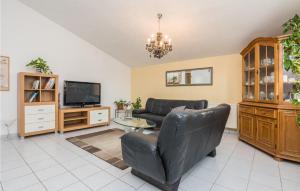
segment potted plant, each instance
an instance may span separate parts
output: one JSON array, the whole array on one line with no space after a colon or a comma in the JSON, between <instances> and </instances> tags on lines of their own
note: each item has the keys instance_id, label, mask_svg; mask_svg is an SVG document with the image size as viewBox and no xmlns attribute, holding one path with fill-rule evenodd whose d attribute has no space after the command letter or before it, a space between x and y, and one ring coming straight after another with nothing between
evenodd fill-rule
<instances>
[{"instance_id":1,"label":"potted plant","mask_svg":"<svg viewBox=\"0 0 300 191\"><path fill-rule=\"evenodd\" d=\"M117 107L118 110L123 110L124 108L124 106L127 102L125 100L119 99L121 100L118 100L114 102Z\"/></svg>"},{"instance_id":2,"label":"potted plant","mask_svg":"<svg viewBox=\"0 0 300 191\"><path fill-rule=\"evenodd\" d=\"M37 59L33 60L25 66L30 67L31 67L35 69L38 72L43 73L50 74L52 73L48 65L47 66L47 61L46 61L43 59L39 57Z\"/></svg>"},{"instance_id":3,"label":"potted plant","mask_svg":"<svg viewBox=\"0 0 300 191\"><path fill-rule=\"evenodd\" d=\"M283 29L283 33L287 34L285 33L291 32L291 33L287 38L282 41L284 49L284 56L283 61L285 70L287 71L291 70L294 73L299 76L300 74L300 18L297 14L295 16L282 25ZM295 105L299 105L300 103L300 81L297 81L293 86L293 88L291 98L291 102ZM299 126L300 124L300 117L298 114L297 118L297 122Z\"/></svg>"},{"instance_id":4,"label":"potted plant","mask_svg":"<svg viewBox=\"0 0 300 191\"><path fill-rule=\"evenodd\" d=\"M141 98L139 96L136 100L136 102L133 102L132 105L134 110L137 110L142 108L141 102Z\"/></svg>"}]
</instances>

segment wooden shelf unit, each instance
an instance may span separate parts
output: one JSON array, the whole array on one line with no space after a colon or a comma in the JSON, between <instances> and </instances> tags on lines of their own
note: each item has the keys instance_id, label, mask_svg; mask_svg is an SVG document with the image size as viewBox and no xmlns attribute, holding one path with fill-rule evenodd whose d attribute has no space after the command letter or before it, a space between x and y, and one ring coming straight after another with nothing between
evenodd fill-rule
<instances>
[{"instance_id":1,"label":"wooden shelf unit","mask_svg":"<svg viewBox=\"0 0 300 191\"><path fill-rule=\"evenodd\" d=\"M20 137L24 137L34 135L52 132L56 131L58 127L58 77L57 75L37 73L22 72L18 74L18 133ZM47 81L52 78L54 79L54 85L52 89L44 89ZM38 80L39 82L37 89L33 89L33 84L35 80ZM38 93L35 99L31 102L29 101L34 92Z\"/></svg>"},{"instance_id":2,"label":"wooden shelf unit","mask_svg":"<svg viewBox=\"0 0 300 191\"><path fill-rule=\"evenodd\" d=\"M59 131L62 133L67 131L71 131L81 129L95 127L106 125L110 125L110 107L88 107L84 108L61 108L59 111Z\"/></svg>"},{"instance_id":3,"label":"wooden shelf unit","mask_svg":"<svg viewBox=\"0 0 300 191\"><path fill-rule=\"evenodd\" d=\"M285 159L300 162L300 127L296 121L297 114L300 114L300 107L293 105L289 102L289 95L292 90L291 82L297 80L297 76L284 69L283 64L283 46L281 42L285 37L278 37L274 38L258 38L249 43L247 47L242 50L241 54L243 58L242 74L243 78L242 94L243 100L239 103L238 114L239 138L244 141L274 156L275 159ZM250 71L248 68L255 69Z\"/></svg>"}]
</instances>

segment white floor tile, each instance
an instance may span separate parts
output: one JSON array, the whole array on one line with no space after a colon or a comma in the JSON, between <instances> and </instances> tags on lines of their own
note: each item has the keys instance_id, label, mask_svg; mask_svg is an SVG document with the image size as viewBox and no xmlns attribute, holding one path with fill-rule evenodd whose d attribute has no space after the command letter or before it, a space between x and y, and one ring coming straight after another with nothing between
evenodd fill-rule
<instances>
[{"instance_id":1,"label":"white floor tile","mask_svg":"<svg viewBox=\"0 0 300 191\"><path fill-rule=\"evenodd\" d=\"M71 185L70 185L60 191L90 191L90 189L86 186L83 184L79 182L76 183Z\"/></svg>"},{"instance_id":2,"label":"white floor tile","mask_svg":"<svg viewBox=\"0 0 300 191\"><path fill-rule=\"evenodd\" d=\"M138 177L134 176L136 175L131 174L131 172L126 173L124 176L123 175L120 179L130 185L134 187L134 188L138 188L142 186L144 183L145 185L145 181L144 181Z\"/></svg>"},{"instance_id":3,"label":"white floor tile","mask_svg":"<svg viewBox=\"0 0 300 191\"><path fill-rule=\"evenodd\" d=\"M106 171L112 175L116 177L120 177L127 173L129 169L126 169L122 170L111 165L110 167L105 169L105 171Z\"/></svg>"},{"instance_id":4,"label":"white floor tile","mask_svg":"<svg viewBox=\"0 0 300 191\"><path fill-rule=\"evenodd\" d=\"M20 190L24 188L28 187L35 184L39 182L37 178L32 174L30 174L11 180L2 182L3 187L5 191L13 191Z\"/></svg>"},{"instance_id":5,"label":"white floor tile","mask_svg":"<svg viewBox=\"0 0 300 191\"><path fill-rule=\"evenodd\" d=\"M188 176L184 181L180 183L180 188L181 188L187 191L209 191L211 188L213 184L211 182L197 178L192 176Z\"/></svg>"},{"instance_id":6,"label":"white floor tile","mask_svg":"<svg viewBox=\"0 0 300 191\"><path fill-rule=\"evenodd\" d=\"M38 177L42 181L58 175L63 174L66 170L64 168L59 165L54 165L56 166L53 166L49 168L38 171L35 172L35 173Z\"/></svg>"},{"instance_id":7,"label":"white floor tile","mask_svg":"<svg viewBox=\"0 0 300 191\"><path fill-rule=\"evenodd\" d=\"M298 182L287 180L283 179L282 181L283 187L283 191L299 191L300 187L300 183Z\"/></svg>"},{"instance_id":8,"label":"white floor tile","mask_svg":"<svg viewBox=\"0 0 300 191\"><path fill-rule=\"evenodd\" d=\"M69 161L63 163L63 165L66 169L71 170L81 167L88 164L89 163L85 160L80 158L76 158L76 159Z\"/></svg>"},{"instance_id":9,"label":"white floor tile","mask_svg":"<svg viewBox=\"0 0 300 191\"><path fill-rule=\"evenodd\" d=\"M216 183L219 185L232 190L235 191L246 191L247 187L248 180L240 177L238 176L234 176L231 174L221 173L220 177L217 179Z\"/></svg>"},{"instance_id":10,"label":"white floor tile","mask_svg":"<svg viewBox=\"0 0 300 191\"><path fill-rule=\"evenodd\" d=\"M83 182L89 187L93 190L95 190L99 189L103 187L109 183L116 179L116 178L104 171L99 172L91 176L86 178L87 179L83 179Z\"/></svg>"},{"instance_id":11,"label":"white floor tile","mask_svg":"<svg viewBox=\"0 0 300 191\"><path fill-rule=\"evenodd\" d=\"M267 175L262 173L260 173L252 172L251 175L250 180L253 181L254 181L258 183L275 189L281 189L281 184L280 177Z\"/></svg>"},{"instance_id":12,"label":"white floor tile","mask_svg":"<svg viewBox=\"0 0 300 191\"><path fill-rule=\"evenodd\" d=\"M16 168L11 170L5 171L0 173L0 180L2 181L6 181L19 177L30 174L32 173L31 169L27 166L23 166L23 167Z\"/></svg>"},{"instance_id":13,"label":"white floor tile","mask_svg":"<svg viewBox=\"0 0 300 191\"><path fill-rule=\"evenodd\" d=\"M43 183L46 187L48 191L54 191L59 190L68 186L74 183L78 182L78 179L77 179L69 173L66 172L66 173L58 175L54 177L48 179L43 182Z\"/></svg>"},{"instance_id":14,"label":"white floor tile","mask_svg":"<svg viewBox=\"0 0 300 191\"><path fill-rule=\"evenodd\" d=\"M37 171L49 168L53 166L58 165L58 163L54 160L50 158L48 159L37 162L31 163L29 163L29 165L32 169L33 171Z\"/></svg>"},{"instance_id":15,"label":"white floor tile","mask_svg":"<svg viewBox=\"0 0 300 191\"><path fill-rule=\"evenodd\" d=\"M75 169L71 171L77 178L82 179L83 179L96 173L101 171L102 170L97 167L93 165L90 164L86 165L85 165Z\"/></svg>"},{"instance_id":16,"label":"white floor tile","mask_svg":"<svg viewBox=\"0 0 300 191\"><path fill-rule=\"evenodd\" d=\"M214 184L211 190L212 191L233 191L222 186L215 184Z\"/></svg>"},{"instance_id":17,"label":"white floor tile","mask_svg":"<svg viewBox=\"0 0 300 191\"><path fill-rule=\"evenodd\" d=\"M197 166L196 168L191 171L191 175L197 177L195 178L200 178L202 179L213 183L215 181L218 176L218 175L220 172L209 169L203 168L204 167L199 167Z\"/></svg>"},{"instance_id":18,"label":"white floor tile","mask_svg":"<svg viewBox=\"0 0 300 191\"><path fill-rule=\"evenodd\" d=\"M290 180L299 182L300 184L300 168L296 167L294 166L296 165L290 165L292 166L288 166L282 167L280 169L280 173L282 178ZM300 164L299 165L300 167Z\"/></svg>"},{"instance_id":19,"label":"white floor tile","mask_svg":"<svg viewBox=\"0 0 300 191\"><path fill-rule=\"evenodd\" d=\"M112 182L107 185L98 191L102 190L100 191L121 191L119 190L126 191L134 191L135 189L127 184L119 180L116 180Z\"/></svg>"},{"instance_id":20,"label":"white floor tile","mask_svg":"<svg viewBox=\"0 0 300 191\"><path fill-rule=\"evenodd\" d=\"M275 189L271 187L266 186L258 183L254 181L250 181L248 184L248 188L247 191L281 191L281 187L280 189Z\"/></svg>"},{"instance_id":21,"label":"white floor tile","mask_svg":"<svg viewBox=\"0 0 300 191\"><path fill-rule=\"evenodd\" d=\"M46 191L45 187L44 187L39 183L28 187L24 189L21 190L23 191Z\"/></svg>"}]
</instances>

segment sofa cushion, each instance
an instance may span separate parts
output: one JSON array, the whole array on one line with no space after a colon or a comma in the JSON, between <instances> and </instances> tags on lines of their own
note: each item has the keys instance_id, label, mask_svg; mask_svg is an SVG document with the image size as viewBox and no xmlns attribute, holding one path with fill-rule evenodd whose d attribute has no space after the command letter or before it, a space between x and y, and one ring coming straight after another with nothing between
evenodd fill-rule
<instances>
[{"instance_id":1,"label":"sofa cushion","mask_svg":"<svg viewBox=\"0 0 300 191\"><path fill-rule=\"evenodd\" d=\"M150 113L144 113L142 114L134 114L134 117L146 119L150 120L156 123L157 127L159 127L161 125L164 118L164 116L155 115Z\"/></svg>"}]
</instances>

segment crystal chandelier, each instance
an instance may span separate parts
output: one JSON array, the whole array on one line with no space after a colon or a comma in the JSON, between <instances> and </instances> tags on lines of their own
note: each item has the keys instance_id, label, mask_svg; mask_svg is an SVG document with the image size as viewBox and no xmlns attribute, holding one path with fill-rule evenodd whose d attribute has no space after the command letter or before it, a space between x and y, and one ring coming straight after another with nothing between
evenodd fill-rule
<instances>
[{"instance_id":1,"label":"crystal chandelier","mask_svg":"<svg viewBox=\"0 0 300 191\"><path fill-rule=\"evenodd\" d=\"M149 37L146 46L146 50L148 50L150 54L150 57L158 58L159 59L161 58L169 52L172 51L172 47L171 40L168 36L168 35L163 36L163 33L160 32L160 21L162 17L162 15L161 13L157 14L158 20L158 31L156 34L152 34L150 38Z\"/></svg>"}]
</instances>

